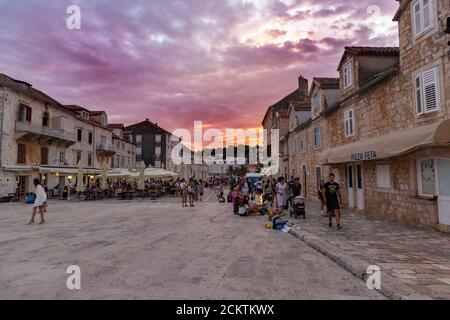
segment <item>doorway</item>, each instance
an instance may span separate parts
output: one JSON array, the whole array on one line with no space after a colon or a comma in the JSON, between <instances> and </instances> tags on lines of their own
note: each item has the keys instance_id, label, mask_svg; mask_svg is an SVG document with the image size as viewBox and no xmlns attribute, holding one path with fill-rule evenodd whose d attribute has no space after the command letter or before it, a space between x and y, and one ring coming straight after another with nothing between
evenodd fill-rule
<instances>
[{"instance_id":1,"label":"doorway","mask_svg":"<svg viewBox=\"0 0 450 320\"><path fill-rule=\"evenodd\" d=\"M363 172L363 168L361 164L357 164L356 167L356 185L357 189L356 196L356 203L357 209L363 210L364 208L364 189Z\"/></svg>"},{"instance_id":2,"label":"doorway","mask_svg":"<svg viewBox=\"0 0 450 320\"><path fill-rule=\"evenodd\" d=\"M437 159L437 165L438 199L438 208L439 224L447 225L450 226L450 164L450 159Z\"/></svg>"},{"instance_id":3,"label":"doorway","mask_svg":"<svg viewBox=\"0 0 450 320\"><path fill-rule=\"evenodd\" d=\"M307 198L307 176L306 165L304 165L302 166L303 176L303 187L304 197Z\"/></svg>"},{"instance_id":4,"label":"doorway","mask_svg":"<svg viewBox=\"0 0 450 320\"><path fill-rule=\"evenodd\" d=\"M348 204L349 208L353 208L354 206L354 180L353 169L353 165L348 165L347 168L347 188L348 200Z\"/></svg>"}]
</instances>

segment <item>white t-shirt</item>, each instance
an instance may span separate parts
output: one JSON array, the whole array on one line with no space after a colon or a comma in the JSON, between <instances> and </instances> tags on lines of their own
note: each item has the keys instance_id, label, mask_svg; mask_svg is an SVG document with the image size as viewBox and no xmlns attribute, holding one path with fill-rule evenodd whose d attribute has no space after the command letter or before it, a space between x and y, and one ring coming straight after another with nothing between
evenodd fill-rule
<instances>
[{"instance_id":1,"label":"white t-shirt","mask_svg":"<svg viewBox=\"0 0 450 320\"><path fill-rule=\"evenodd\" d=\"M185 182L181 182L183 183L180 183L180 189L182 190L186 189L186 185L187 186Z\"/></svg>"},{"instance_id":2,"label":"white t-shirt","mask_svg":"<svg viewBox=\"0 0 450 320\"><path fill-rule=\"evenodd\" d=\"M248 208L248 205L243 205L245 206L239 207L238 214L241 215L245 215Z\"/></svg>"}]
</instances>

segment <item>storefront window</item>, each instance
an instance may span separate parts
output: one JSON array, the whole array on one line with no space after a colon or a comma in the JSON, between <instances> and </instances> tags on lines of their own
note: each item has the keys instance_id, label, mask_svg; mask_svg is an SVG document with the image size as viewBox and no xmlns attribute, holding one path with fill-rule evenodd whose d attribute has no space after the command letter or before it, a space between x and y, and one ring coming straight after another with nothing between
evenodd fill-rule
<instances>
[{"instance_id":1,"label":"storefront window","mask_svg":"<svg viewBox=\"0 0 450 320\"><path fill-rule=\"evenodd\" d=\"M420 195L430 196L434 196L436 194L436 190L435 167L435 163L434 159L429 159L425 160L421 160L419 163L419 191Z\"/></svg>"}]
</instances>

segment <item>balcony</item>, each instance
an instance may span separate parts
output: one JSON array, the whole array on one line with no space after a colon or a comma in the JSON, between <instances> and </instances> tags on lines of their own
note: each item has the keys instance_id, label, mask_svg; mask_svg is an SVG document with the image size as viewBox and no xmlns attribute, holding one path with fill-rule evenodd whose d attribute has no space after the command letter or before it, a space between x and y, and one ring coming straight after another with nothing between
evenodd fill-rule
<instances>
[{"instance_id":1,"label":"balcony","mask_svg":"<svg viewBox=\"0 0 450 320\"><path fill-rule=\"evenodd\" d=\"M106 144L99 144L96 146L97 156L108 157L110 157L114 155L116 152L113 150L114 149Z\"/></svg>"},{"instance_id":2,"label":"balcony","mask_svg":"<svg viewBox=\"0 0 450 320\"><path fill-rule=\"evenodd\" d=\"M53 142L64 145L66 148L76 143L76 142L73 138L73 133L71 133L62 129L57 129L45 126L39 125L35 125L29 122L15 121L15 132L19 134L17 140L25 141L29 142L45 140L49 142L49 143Z\"/></svg>"}]
</instances>

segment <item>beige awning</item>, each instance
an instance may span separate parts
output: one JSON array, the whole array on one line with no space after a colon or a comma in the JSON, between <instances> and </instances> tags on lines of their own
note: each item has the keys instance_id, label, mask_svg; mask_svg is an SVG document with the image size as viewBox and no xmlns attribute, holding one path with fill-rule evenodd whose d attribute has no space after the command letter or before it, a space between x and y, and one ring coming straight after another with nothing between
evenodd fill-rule
<instances>
[{"instance_id":1,"label":"beige awning","mask_svg":"<svg viewBox=\"0 0 450 320\"><path fill-rule=\"evenodd\" d=\"M366 140L344 145L327 150L321 153L319 157L320 164L333 164L357 161L364 161L388 158L408 153L417 149L429 146L436 146L450 143L450 119L435 124L408 129L384 135Z\"/></svg>"},{"instance_id":2,"label":"beige awning","mask_svg":"<svg viewBox=\"0 0 450 320\"><path fill-rule=\"evenodd\" d=\"M48 173L64 175L68 174L73 175L78 173L78 169L77 168L67 167L54 167L40 166L39 168L39 172L42 173ZM85 168L83 170L83 174L97 174L101 172L101 170L99 169Z\"/></svg>"}]
</instances>

